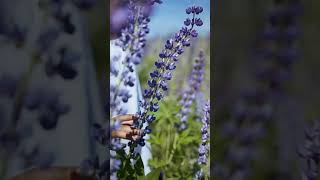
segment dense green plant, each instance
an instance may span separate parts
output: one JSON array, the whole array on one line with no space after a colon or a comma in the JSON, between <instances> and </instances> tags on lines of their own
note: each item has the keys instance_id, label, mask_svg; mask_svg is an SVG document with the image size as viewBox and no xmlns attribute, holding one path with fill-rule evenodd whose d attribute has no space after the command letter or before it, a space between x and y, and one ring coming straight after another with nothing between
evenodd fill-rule
<instances>
[{"instance_id":1,"label":"dense green plant","mask_svg":"<svg viewBox=\"0 0 320 180\"><path fill-rule=\"evenodd\" d=\"M185 131L179 132L175 125L181 121L174 115L179 111L180 106L177 100L173 98L168 98L162 102L161 106L162 108L155 114L159 120L152 127L154 130L150 137L149 141L151 145L152 153L152 159L148 162L152 169L156 169L162 166L162 172L165 178L184 179L193 179L194 175L200 167L197 163L198 153L198 146L201 140L201 123L194 120L195 114L191 113L188 121L189 127Z\"/></svg>"},{"instance_id":2,"label":"dense green plant","mask_svg":"<svg viewBox=\"0 0 320 180\"><path fill-rule=\"evenodd\" d=\"M121 160L122 163L121 164L119 169L117 173L118 178L120 179L135 180L133 179L140 180L149 180L158 179L158 178L160 174L160 168L154 169L152 172L148 173L145 177L144 172L144 165L140 155L137 155L134 160L135 160L134 166L133 164L127 156L124 149L122 149L117 151L117 159Z\"/></svg>"}]
</instances>

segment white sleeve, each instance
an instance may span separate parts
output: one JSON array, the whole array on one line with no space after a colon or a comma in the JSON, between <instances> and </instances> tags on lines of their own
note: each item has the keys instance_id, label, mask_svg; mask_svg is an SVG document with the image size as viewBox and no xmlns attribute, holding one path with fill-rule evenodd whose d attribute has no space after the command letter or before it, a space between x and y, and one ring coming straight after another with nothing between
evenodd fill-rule
<instances>
[{"instance_id":1,"label":"white sleeve","mask_svg":"<svg viewBox=\"0 0 320 180\"><path fill-rule=\"evenodd\" d=\"M126 113L137 113L139 110L139 104L138 102L143 99L139 78L136 71L135 66L134 68L134 72L130 74L131 76L135 78L135 85L132 87L125 86L121 83L121 88L125 88L129 90L132 97L130 98L129 99L127 103L121 103L120 106L128 112ZM125 60L126 54L121 48L115 45L114 41L110 41L110 61L111 59L110 65L114 68L119 71L119 75L124 69L122 62ZM139 145L138 151L142 152L141 153L142 160L144 164L144 169L146 175L150 172L150 168L148 165L148 160L151 159L151 153L150 149L151 149L150 143L146 141L146 145L141 148ZM118 78L113 76L114 77L110 77L110 85L115 84L113 83L117 82ZM123 143L127 143L129 141L127 140L121 139ZM146 134L145 138L146 140L150 137ZM114 57L119 57L115 59L114 58Z\"/></svg>"}]
</instances>

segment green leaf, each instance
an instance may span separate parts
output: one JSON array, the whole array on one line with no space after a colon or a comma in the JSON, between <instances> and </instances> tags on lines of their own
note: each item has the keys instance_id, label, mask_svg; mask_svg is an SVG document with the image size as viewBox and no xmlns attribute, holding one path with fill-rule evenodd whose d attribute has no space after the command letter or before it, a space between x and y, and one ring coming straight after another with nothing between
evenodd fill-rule
<instances>
[{"instance_id":1,"label":"green leaf","mask_svg":"<svg viewBox=\"0 0 320 180\"><path fill-rule=\"evenodd\" d=\"M126 164L124 168L125 168L128 173L132 175L133 174L135 173L134 168L132 167L130 159L127 159L126 162Z\"/></svg>"},{"instance_id":2,"label":"green leaf","mask_svg":"<svg viewBox=\"0 0 320 180\"><path fill-rule=\"evenodd\" d=\"M146 179L147 180L158 180L160 175L161 169L162 168L158 168L154 170L147 174Z\"/></svg>"},{"instance_id":3,"label":"green leaf","mask_svg":"<svg viewBox=\"0 0 320 180\"><path fill-rule=\"evenodd\" d=\"M144 175L144 165L141 157L140 154L139 154L136 162L134 166L136 174L140 176Z\"/></svg>"},{"instance_id":4,"label":"green leaf","mask_svg":"<svg viewBox=\"0 0 320 180\"><path fill-rule=\"evenodd\" d=\"M120 179L125 178L126 174L126 168L125 170L126 162L127 161L121 161L121 164L119 170L117 172L117 177Z\"/></svg>"},{"instance_id":5,"label":"green leaf","mask_svg":"<svg viewBox=\"0 0 320 180\"><path fill-rule=\"evenodd\" d=\"M188 138L181 139L180 143L184 145L189 144L193 142L195 142L199 139L196 137L186 137Z\"/></svg>"},{"instance_id":6,"label":"green leaf","mask_svg":"<svg viewBox=\"0 0 320 180\"><path fill-rule=\"evenodd\" d=\"M158 168L154 170L149 173L145 176L139 176L138 175L137 180L158 180L160 175L161 169L162 168Z\"/></svg>"},{"instance_id":7,"label":"green leaf","mask_svg":"<svg viewBox=\"0 0 320 180\"><path fill-rule=\"evenodd\" d=\"M155 135L150 135L150 139L149 137L148 142L149 142L156 145L161 145L161 143L160 139L154 136Z\"/></svg>"},{"instance_id":8,"label":"green leaf","mask_svg":"<svg viewBox=\"0 0 320 180\"><path fill-rule=\"evenodd\" d=\"M124 149L120 149L116 151L117 157L117 158L123 160L121 159L126 159L126 153Z\"/></svg>"},{"instance_id":9,"label":"green leaf","mask_svg":"<svg viewBox=\"0 0 320 180\"><path fill-rule=\"evenodd\" d=\"M139 176L138 175L137 180L147 180L146 177L147 176Z\"/></svg>"}]
</instances>

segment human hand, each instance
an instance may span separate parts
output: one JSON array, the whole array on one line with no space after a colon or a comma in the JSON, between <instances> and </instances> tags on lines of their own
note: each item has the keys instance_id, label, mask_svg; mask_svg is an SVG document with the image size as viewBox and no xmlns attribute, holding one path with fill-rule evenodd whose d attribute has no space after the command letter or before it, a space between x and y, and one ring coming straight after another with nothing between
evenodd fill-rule
<instances>
[{"instance_id":1,"label":"human hand","mask_svg":"<svg viewBox=\"0 0 320 180\"><path fill-rule=\"evenodd\" d=\"M112 118L112 120L116 121L120 121L121 125L120 129L118 130L112 131L111 135L114 139L116 137L125 139L134 140L135 141L139 139L141 135L141 130L139 129L133 128L131 127L134 121L138 120L138 117L136 115L132 114L127 114L125 115L119 115Z\"/></svg>"}]
</instances>

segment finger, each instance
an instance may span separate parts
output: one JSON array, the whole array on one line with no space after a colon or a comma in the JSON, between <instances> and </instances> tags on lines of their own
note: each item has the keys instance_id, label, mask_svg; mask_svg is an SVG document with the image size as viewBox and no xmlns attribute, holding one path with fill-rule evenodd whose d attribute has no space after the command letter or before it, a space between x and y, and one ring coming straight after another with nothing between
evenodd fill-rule
<instances>
[{"instance_id":1,"label":"finger","mask_svg":"<svg viewBox=\"0 0 320 180\"><path fill-rule=\"evenodd\" d=\"M120 131L122 130L118 131L120 130L116 131L112 131L112 137L116 138L129 139L127 135L128 135L128 132L124 131Z\"/></svg>"},{"instance_id":2,"label":"finger","mask_svg":"<svg viewBox=\"0 0 320 180\"><path fill-rule=\"evenodd\" d=\"M137 120L138 118L138 116L134 114L126 114L124 115L119 115L112 118L114 120L122 121Z\"/></svg>"},{"instance_id":3,"label":"finger","mask_svg":"<svg viewBox=\"0 0 320 180\"><path fill-rule=\"evenodd\" d=\"M125 139L134 140L139 139L140 135L140 133L135 132L134 134L132 130L131 132L120 130L118 131L112 131L112 137L116 138L114 137Z\"/></svg>"},{"instance_id":4,"label":"finger","mask_svg":"<svg viewBox=\"0 0 320 180\"><path fill-rule=\"evenodd\" d=\"M141 137L140 135L134 135L136 136L132 136L132 140L135 141L139 140Z\"/></svg>"},{"instance_id":5,"label":"finger","mask_svg":"<svg viewBox=\"0 0 320 180\"><path fill-rule=\"evenodd\" d=\"M133 122L133 120L128 120L130 121L122 121L121 124L123 125L132 126Z\"/></svg>"},{"instance_id":6,"label":"finger","mask_svg":"<svg viewBox=\"0 0 320 180\"><path fill-rule=\"evenodd\" d=\"M132 134L133 135L140 135L141 134L141 130L140 129L136 129L129 126L121 126L121 130L124 131L125 131Z\"/></svg>"}]
</instances>

